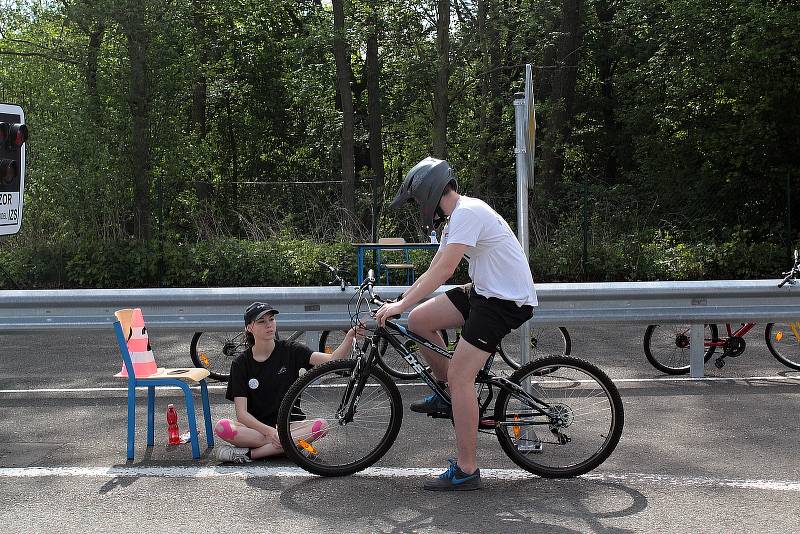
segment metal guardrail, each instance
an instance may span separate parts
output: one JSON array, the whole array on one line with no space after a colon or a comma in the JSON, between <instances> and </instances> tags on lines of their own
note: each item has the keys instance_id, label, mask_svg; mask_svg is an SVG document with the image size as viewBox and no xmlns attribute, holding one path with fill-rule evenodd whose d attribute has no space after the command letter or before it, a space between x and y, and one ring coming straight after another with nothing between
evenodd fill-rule
<instances>
[{"instance_id":1,"label":"metal guardrail","mask_svg":"<svg viewBox=\"0 0 800 534\"><path fill-rule=\"evenodd\" d=\"M338 287L258 288L183 288L173 289L0 291L0 334L33 332L51 329L97 329L109 327L118 308L141 307L149 326L165 330L233 330L242 328L243 310L251 301L267 301L280 310L279 323L281 329L313 332L347 327L350 323L347 305L356 290L352 287L343 292ZM570 325L589 323L631 323L648 324L678 322L691 324L690 372L692 377L703 377L703 323L775 320L796 320L800 315L800 284L777 288L778 280L747 281L537 284L539 303L532 321L537 324ZM397 297L406 287L377 287L375 291L385 298Z\"/></svg>"},{"instance_id":2,"label":"metal guardrail","mask_svg":"<svg viewBox=\"0 0 800 534\"><path fill-rule=\"evenodd\" d=\"M249 287L245 288L189 288L54 290L22 291L8 290L0 291L0 334L31 332L52 329L95 329L110 326L115 309L141 307L150 326L171 330L223 330L241 327L243 310L253 300L267 301L280 310L281 329L300 329L312 331L345 327L350 323L346 305L356 290L352 286L343 292L336 287L307 287L291 288ZM777 288L778 280L758 281L658 282L548 284L536 284L540 304L532 321L537 324L568 325L587 323L632 323L647 324L668 322L705 323L797 319L800 315L800 285ZM398 286L377 286L376 292L387 298L395 297L406 288Z\"/></svg>"}]
</instances>

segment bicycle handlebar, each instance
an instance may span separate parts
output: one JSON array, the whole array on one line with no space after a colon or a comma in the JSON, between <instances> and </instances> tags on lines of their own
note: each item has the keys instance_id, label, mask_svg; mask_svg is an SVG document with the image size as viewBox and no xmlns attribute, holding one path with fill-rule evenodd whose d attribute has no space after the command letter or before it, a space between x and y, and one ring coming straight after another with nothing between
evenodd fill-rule
<instances>
[{"instance_id":1,"label":"bicycle handlebar","mask_svg":"<svg viewBox=\"0 0 800 534\"><path fill-rule=\"evenodd\" d=\"M340 286L341 291L345 291L348 284L346 280L340 275L340 270L321 260L318 260L318 264L323 267L327 269L331 273L334 278L335 279L328 284L331 285L338 283Z\"/></svg>"},{"instance_id":2,"label":"bicycle handlebar","mask_svg":"<svg viewBox=\"0 0 800 534\"><path fill-rule=\"evenodd\" d=\"M798 254L798 250L794 250L794 264L788 272L782 273L786 275L784 279L778 284L778 287L783 287L787 283L794 284L796 276L800 273L800 257Z\"/></svg>"}]
</instances>

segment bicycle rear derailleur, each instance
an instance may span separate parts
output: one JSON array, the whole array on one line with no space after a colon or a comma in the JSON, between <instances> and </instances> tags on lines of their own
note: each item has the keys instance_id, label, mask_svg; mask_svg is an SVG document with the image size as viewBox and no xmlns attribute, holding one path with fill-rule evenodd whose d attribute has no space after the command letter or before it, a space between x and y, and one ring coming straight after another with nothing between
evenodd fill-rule
<instances>
[{"instance_id":1,"label":"bicycle rear derailleur","mask_svg":"<svg viewBox=\"0 0 800 534\"><path fill-rule=\"evenodd\" d=\"M737 357L743 353L746 347L746 342L741 336L732 336L726 340L723 346L723 353L716 359L714 363L716 367L721 369L725 365L724 358L729 357Z\"/></svg>"}]
</instances>

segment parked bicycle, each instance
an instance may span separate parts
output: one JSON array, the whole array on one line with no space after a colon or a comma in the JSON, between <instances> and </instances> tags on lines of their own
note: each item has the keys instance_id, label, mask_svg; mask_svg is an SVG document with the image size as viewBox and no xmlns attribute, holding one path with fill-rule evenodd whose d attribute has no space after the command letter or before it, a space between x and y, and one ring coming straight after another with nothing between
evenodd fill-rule
<instances>
[{"instance_id":1,"label":"parked bicycle","mask_svg":"<svg viewBox=\"0 0 800 534\"><path fill-rule=\"evenodd\" d=\"M503 451L521 468L544 477L569 477L581 475L597 467L612 453L620 438L624 422L623 404L617 388L602 370L590 363L570 356L552 355L527 363L506 379L491 372L493 354L476 377L476 393L479 397L479 429L495 434ZM291 459L309 472L324 476L344 476L363 470L378 461L391 447L399 432L404 411L398 386L379 364L379 347L384 341L396 350L434 392L450 402L449 394L404 343L410 340L451 359L452 353L429 342L393 320L388 320L385 327L378 327L359 345L354 341L352 358L328 363L311 370L298 379L285 396L279 411L277 427L283 448ZM371 270L348 306L351 324L363 323L385 301L373 292L374 274ZM290 435L293 407L300 403L306 418L326 420L325 427L307 436ZM446 414L431 414L445 419Z\"/></svg>"},{"instance_id":2,"label":"parked bicycle","mask_svg":"<svg viewBox=\"0 0 800 534\"><path fill-rule=\"evenodd\" d=\"M649 362L657 369L665 373L676 375L688 373L690 368L690 325L685 324L648 325L644 338L644 352ZM739 356L745 351L747 344L744 336L754 328L757 323L747 322L735 328L729 323L725 324L726 335L720 339L717 324L706 324L704 331L705 362L709 361L717 349L721 349L721 353L713 362L718 369L724 367L726 358ZM800 321L767 323L764 333L766 345L772 355L783 364L795 370L800 370ZM787 284L794 285L798 283L797 278L800 273L800 260L795 250L793 267L788 271L783 273L784 277L777 287L782 287Z\"/></svg>"},{"instance_id":3,"label":"parked bicycle","mask_svg":"<svg viewBox=\"0 0 800 534\"><path fill-rule=\"evenodd\" d=\"M208 369L211 378L222 381L228 381L231 362L248 348L244 331L228 332L195 332L190 343L190 356L194 366ZM397 379L411 379L417 376L394 350L385 343L379 349L379 365L388 373ZM330 353L341 344L345 334L344 330L325 330L320 333L317 351ZM345 272L319 260L319 265L331 274L332 279L329 285L338 285L343 292L349 287ZM292 333L288 339L295 340L306 332L300 330ZM409 341L407 349L416 352L416 347ZM447 332L442 330L443 339L448 342Z\"/></svg>"}]
</instances>

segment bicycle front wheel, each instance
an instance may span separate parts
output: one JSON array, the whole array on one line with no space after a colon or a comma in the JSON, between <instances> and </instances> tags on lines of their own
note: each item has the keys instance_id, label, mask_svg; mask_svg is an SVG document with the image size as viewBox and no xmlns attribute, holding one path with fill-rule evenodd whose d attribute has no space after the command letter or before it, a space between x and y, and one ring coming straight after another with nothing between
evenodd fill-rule
<instances>
[{"instance_id":1,"label":"bicycle front wheel","mask_svg":"<svg viewBox=\"0 0 800 534\"><path fill-rule=\"evenodd\" d=\"M363 388L359 391L352 389L363 377L353 376L357 360L335 360L312 369L297 380L284 397L278 415L277 428L282 445L288 457L305 470L321 476L346 476L362 470L378 461L390 448L397 436L402 422L402 401L398 388L384 372L376 368L360 371L367 374ZM292 408L300 403L307 425L294 425L292 432ZM347 417L347 407L354 402L355 408L352 417Z\"/></svg>"},{"instance_id":2,"label":"bicycle front wheel","mask_svg":"<svg viewBox=\"0 0 800 534\"><path fill-rule=\"evenodd\" d=\"M621 436L624 423L623 404L617 388L605 373L590 363L573 357L556 355L541 358L527 364L513 374L509 379L538 401L539 410L535 409L519 394L506 389L500 391L495 406L495 429L500 445L511 460L524 469L539 476L550 478L572 477L587 473L605 461L615 448Z\"/></svg>"},{"instance_id":3,"label":"bicycle front wheel","mask_svg":"<svg viewBox=\"0 0 800 534\"><path fill-rule=\"evenodd\" d=\"M228 381L232 361L248 348L244 332L195 332L190 344L190 356L194 365L200 368L205 368L209 370L211 378L223 381Z\"/></svg>"},{"instance_id":4,"label":"bicycle front wheel","mask_svg":"<svg viewBox=\"0 0 800 534\"><path fill-rule=\"evenodd\" d=\"M795 370L800 370L800 322L791 322L785 322L771 323L767 324L765 331L765 340L768 348L774 357L783 364Z\"/></svg>"},{"instance_id":5,"label":"bicycle front wheel","mask_svg":"<svg viewBox=\"0 0 800 534\"><path fill-rule=\"evenodd\" d=\"M687 374L690 369L690 338L691 324L661 324L659 325L649 325L645 333L643 342L645 355L653 367L665 373L673 375ZM705 324L704 339L706 343L719 342L717 324ZM705 348L704 362L708 362L715 351L716 347L712 345Z\"/></svg>"}]
</instances>

